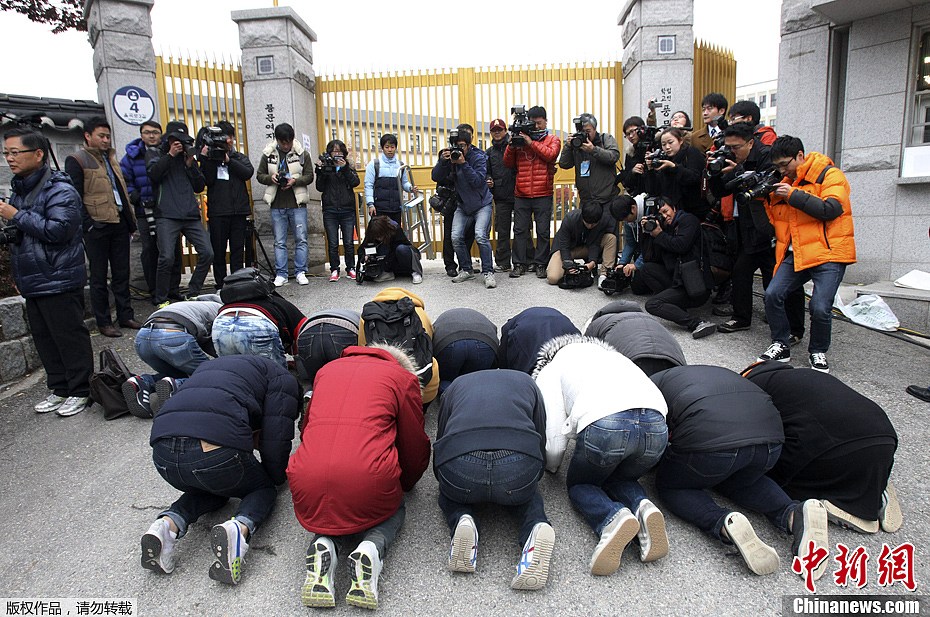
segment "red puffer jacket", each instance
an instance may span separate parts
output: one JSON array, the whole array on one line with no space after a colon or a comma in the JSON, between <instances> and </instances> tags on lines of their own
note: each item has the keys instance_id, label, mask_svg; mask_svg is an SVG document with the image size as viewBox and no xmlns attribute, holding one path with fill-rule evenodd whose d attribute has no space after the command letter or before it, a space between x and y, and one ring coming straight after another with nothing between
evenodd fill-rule
<instances>
[{"instance_id":1,"label":"red puffer jacket","mask_svg":"<svg viewBox=\"0 0 930 617\"><path fill-rule=\"evenodd\" d=\"M515 197L530 198L553 196L553 178L555 174L555 164L561 149L561 140L553 134L548 134L542 140L530 142L526 147L518 148L508 145L504 153L504 166L517 169L515 193Z\"/></svg>"},{"instance_id":2,"label":"red puffer jacket","mask_svg":"<svg viewBox=\"0 0 930 617\"><path fill-rule=\"evenodd\" d=\"M301 525L311 532L337 536L359 533L385 521L397 511L405 491L411 490L430 463L430 441L425 432L419 383L416 376L383 349L352 346L344 351L342 357L327 364L317 374L300 445L288 464L287 475L292 494L295 513Z\"/></svg>"}]
</instances>

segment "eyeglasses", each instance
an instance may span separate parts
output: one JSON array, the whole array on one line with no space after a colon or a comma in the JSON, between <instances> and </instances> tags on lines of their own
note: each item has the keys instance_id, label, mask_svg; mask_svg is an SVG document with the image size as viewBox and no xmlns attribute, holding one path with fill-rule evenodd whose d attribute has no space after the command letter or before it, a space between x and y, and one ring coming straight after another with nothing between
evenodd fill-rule
<instances>
[{"instance_id":1,"label":"eyeglasses","mask_svg":"<svg viewBox=\"0 0 930 617\"><path fill-rule=\"evenodd\" d=\"M747 141L740 144L727 144L728 147L732 150L741 150L745 148L751 144L751 141Z\"/></svg>"},{"instance_id":2,"label":"eyeglasses","mask_svg":"<svg viewBox=\"0 0 930 617\"><path fill-rule=\"evenodd\" d=\"M740 115L730 116L730 122L733 123L737 123L746 121L748 118Z\"/></svg>"},{"instance_id":3,"label":"eyeglasses","mask_svg":"<svg viewBox=\"0 0 930 617\"><path fill-rule=\"evenodd\" d=\"M24 150L13 150L3 151L3 156L7 158L16 158L24 153L37 151L39 149L26 149Z\"/></svg>"},{"instance_id":4,"label":"eyeglasses","mask_svg":"<svg viewBox=\"0 0 930 617\"><path fill-rule=\"evenodd\" d=\"M627 137L631 137L637 134L638 133L638 129L633 128L628 130L623 133Z\"/></svg>"},{"instance_id":5,"label":"eyeglasses","mask_svg":"<svg viewBox=\"0 0 930 617\"><path fill-rule=\"evenodd\" d=\"M155 136L160 135L163 133L161 131L155 130L147 130L145 131L141 131L141 134L147 136Z\"/></svg>"}]
</instances>

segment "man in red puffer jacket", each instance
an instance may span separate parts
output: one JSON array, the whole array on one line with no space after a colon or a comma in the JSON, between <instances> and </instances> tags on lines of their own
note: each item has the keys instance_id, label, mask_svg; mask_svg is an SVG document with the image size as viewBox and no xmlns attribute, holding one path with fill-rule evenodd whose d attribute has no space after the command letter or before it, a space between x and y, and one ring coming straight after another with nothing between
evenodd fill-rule
<instances>
[{"instance_id":1,"label":"man in red puffer jacket","mask_svg":"<svg viewBox=\"0 0 930 617\"><path fill-rule=\"evenodd\" d=\"M527 117L535 123L535 129L528 134L522 133L524 145L515 145L513 138L504 153L504 166L517 169L516 178L514 213L514 234L513 257L514 266L510 274L510 278L516 278L528 271L535 271L538 278L545 278L550 249L549 245L552 208L554 166L561 149L561 140L547 130L546 110L540 106L533 106L527 112ZM536 240L535 250L531 253L530 225L535 218Z\"/></svg>"}]
</instances>

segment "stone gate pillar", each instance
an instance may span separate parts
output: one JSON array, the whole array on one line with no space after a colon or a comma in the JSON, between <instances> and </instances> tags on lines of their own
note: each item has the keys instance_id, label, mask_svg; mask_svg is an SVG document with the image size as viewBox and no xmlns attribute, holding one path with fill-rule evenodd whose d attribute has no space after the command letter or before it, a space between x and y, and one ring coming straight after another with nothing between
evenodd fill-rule
<instances>
[{"instance_id":1,"label":"stone gate pillar","mask_svg":"<svg viewBox=\"0 0 930 617\"><path fill-rule=\"evenodd\" d=\"M282 6L230 12L232 20L238 24L243 85L243 96L250 158L257 169L264 146L274 141L273 130L275 125L286 122L293 126L296 134L295 141L309 147L313 161L319 155L312 45L317 39L316 34L291 7ZM311 202L307 207L309 253L308 270L322 274L325 257L325 245L319 194L311 187ZM253 192L257 228L263 237L271 236L269 205L263 201L265 187L253 179ZM266 247L271 253L272 245L266 242Z\"/></svg>"},{"instance_id":2,"label":"stone gate pillar","mask_svg":"<svg viewBox=\"0 0 930 617\"><path fill-rule=\"evenodd\" d=\"M693 21L693 0L625 0L617 22L622 28L623 57L622 64L624 78L623 91L623 106L625 117L636 115L645 118L648 113L647 100L656 98L664 106L657 112L657 123L660 127L669 120L673 112L680 109L689 112L693 123L696 116L700 120L700 109L693 109L693 70L694 48Z\"/></svg>"},{"instance_id":3,"label":"stone gate pillar","mask_svg":"<svg viewBox=\"0 0 930 617\"><path fill-rule=\"evenodd\" d=\"M98 91L98 100L105 108L107 117L112 127L113 145L121 157L128 142L139 137L139 128L143 121L150 119L158 120L159 116L154 50L151 41L152 33L150 13L154 0L85 0L84 11L88 27L88 38L93 50L93 68Z\"/></svg>"}]
</instances>

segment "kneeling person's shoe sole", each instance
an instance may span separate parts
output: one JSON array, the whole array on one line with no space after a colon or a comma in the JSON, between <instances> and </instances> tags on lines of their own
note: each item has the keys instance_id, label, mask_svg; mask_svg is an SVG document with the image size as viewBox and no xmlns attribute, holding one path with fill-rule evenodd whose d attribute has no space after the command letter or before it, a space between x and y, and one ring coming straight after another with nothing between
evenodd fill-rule
<instances>
[{"instance_id":1,"label":"kneeling person's shoe sole","mask_svg":"<svg viewBox=\"0 0 930 617\"><path fill-rule=\"evenodd\" d=\"M801 503L800 507L795 510L792 525L792 532L794 539L792 548L793 554L800 557L807 554L811 543L817 548L826 550L829 555L830 547L828 537L828 516L827 511L819 500L810 499ZM830 559L824 559L812 573L813 579L817 580L826 572Z\"/></svg>"},{"instance_id":2,"label":"kneeling person's shoe sole","mask_svg":"<svg viewBox=\"0 0 930 617\"><path fill-rule=\"evenodd\" d=\"M766 575L774 573L778 568L778 556L774 549L758 538L747 518L742 513L734 512L727 515L725 523L725 527L727 534L752 572L758 575Z\"/></svg>"},{"instance_id":3,"label":"kneeling person's shoe sole","mask_svg":"<svg viewBox=\"0 0 930 617\"><path fill-rule=\"evenodd\" d=\"M333 588L333 573L336 569L337 561L335 550L325 540L317 539L308 547L306 557L306 576L301 595L301 599L304 606L315 607L335 607L335 598Z\"/></svg>"},{"instance_id":4,"label":"kneeling person's shoe sole","mask_svg":"<svg viewBox=\"0 0 930 617\"><path fill-rule=\"evenodd\" d=\"M600 539L592 555L589 566L592 575L603 576L611 575L619 569L623 552L625 548L641 529L637 520L627 508L622 508L608 523L602 531Z\"/></svg>"},{"instance_id":5,"label":"kneeling person's shoe sole","mask_svg":"<svg viewBox=\"0 0 930 617\"><path fill-rule=\"evenodd\" d=\"M879 520L869 521L855 516L845 511L834 505L829 500L822 500L822 503L827 512L828 521L837 525L860 533L869 534L877 533L879 529Z\"/></svg>"},{"instance_id":6,"label":"kneeling person's shoe sole","mask_svg":"<svg viewBox=\"0 0 930 617\"><path fill-rule=\"evenodd\" d=\"M651 562L667 556L669 551L669 544L664 515L650 500L646 499L641 502L636 514L641 529L637 535L640 546L640 558L642 562Z\"/></svg>"},{"instance_id":7,"label":"kneeling person's shoe sole","mask_svg":"<svg viewBox=\"0 0 930 617\"><path fill-rule=\"evenodd\" d=\"M234 519L212 527L211 538L211 547L214 557L214 561L209 570L210 578L226 584L236 585L240 582L242 571L242 561L248 549L248 544L243 536L238 524Z\"/></svg>"},{"instance_id":8,"label":"kneeling person's shoe sole","mask_svg":"<svg viewBox=\"0 0 930 617\"><path fill-rule=\"evenodd\" d=\"M889 479L886 489L883 494L883 505L879 514L879 520L882 530L889 533L897 532L903 524L903 516L893 483Z\"/></svg>"},{"instance_id":9,"label":"kneeling person's shoe sole","mask_svg":"<svg viewBox=\"0 0 930 617\"><path fill-rule=\"evenodd\" d=\"M363 541L348 558L350 581L350 589L346 596L347 604L363 608L372 609L378 609L378 583L381 567L381 561L375 546L371 541Z\"/></svg>"},{"instance_id":10,"label":"kneeling person's shoe sole","mask_svg":"<svg viewBox=\"0 0 930 617\"><path fill-rule=\"evenodd\" d=\"M547 523L538 523L534 528L524 547L517 569L518 573L510 584L512 588L522 590L537 590L544 587L548 579L549 565L554 545L555 537L553 528Z\"/></svg>"}]
</instances>

